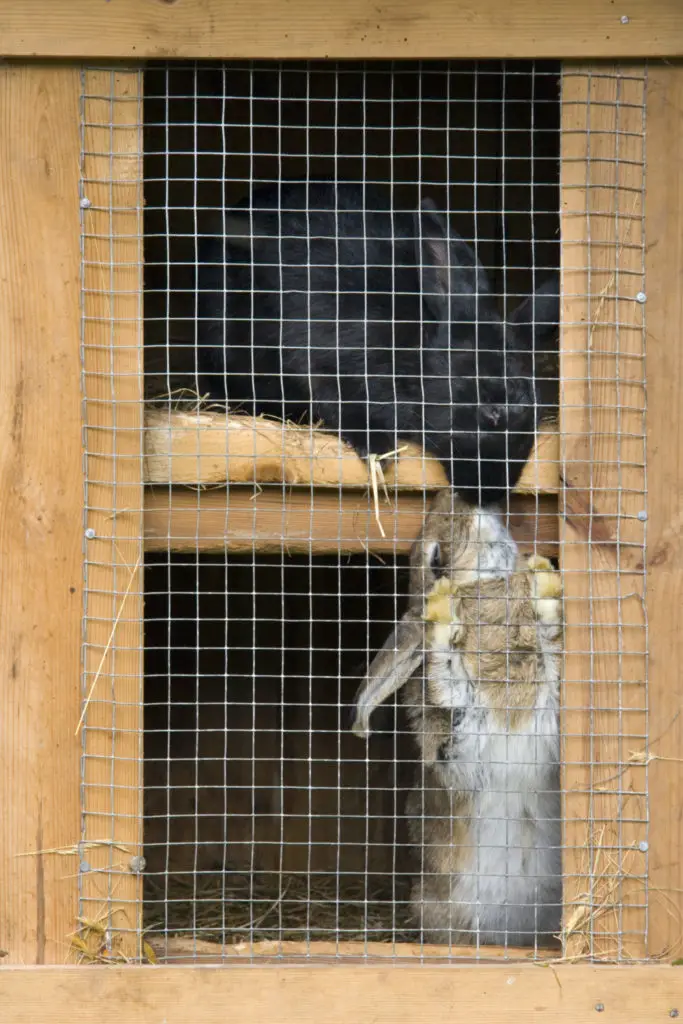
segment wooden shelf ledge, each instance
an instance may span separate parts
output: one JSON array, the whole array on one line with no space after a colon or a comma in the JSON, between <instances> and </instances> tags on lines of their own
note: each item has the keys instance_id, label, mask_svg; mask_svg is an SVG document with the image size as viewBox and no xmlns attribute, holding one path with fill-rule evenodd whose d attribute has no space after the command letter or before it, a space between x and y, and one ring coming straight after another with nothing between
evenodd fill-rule
<instances>
[{"instance_id":1,"label":"wooden shelf ledge","mask_svg":"<svg viewBox=\"0 0 683 1024\"><path fill-rule=\"evenodd\" d=\"M558 957L558 950L534 950L520 947L484 946L477 950L472 946L447 946L406 943L347 941L285 941L265 940L252 943L244 942L228 945L179 936L167 938L149 937L148 943L160 964L223 964L227 961L240 962L255 960L262 962L304 962L313 960L324 963L359 963L376 960L406 963L418 961L451 962L455 959L466 962L499 962L503 960L514 962L545 961Z\"/></svg>"},{"instance_id":2,"label":"wooden shelf ledge","mask_svg":"<svg viewBox=\"0 0 683 1024\"><path fill-rule=\"evenodd\" d=\"M252 484L281 483L327 489L365 489L370 483L367 464L335 435L264 418L207 411L187 412L148 407L145 419L145 478L148 483L199 486L231 483ZM384 465L387 485L395 489L410 491L434 490L447 485L443 466L415 445L407 444L396 465L389 459ZM559 489L559 438L556 427L552 424L540 432L535 448L516 489L520 494L556 494Z\"/></svg>"},{"instance_id":3,"label":"wooden shelf ledge","mask_svg":"<svg viewBox=\"0 0 683 1024\"><path fill-rule=\"evenodd\" d=\"M372 554L407 555L422 526L429 492L448 485L442 465L411 444L396 463L389 461L384 469L390 500L380 497L379 525L374 509L367 464L335 435L268 419L207 411L187 412L147 408L145 422L145 478L148 485L145 502L145 550L216 551L304 554ZM558 542L557 497L559 478L559 438L552 426L542 432L509 505L508 526L522 549L556 555Z\"/></svg>"},{"instance_id":4,"label":"wooden shelf ledge","mask_svg":"<svg viewBox=\"0 0 683 1024\"><path fill-rule=\"evenodd\" d=\"M425 493L404 493L388 505L383 497L380 501L380 519L386 536L381 534L370 493L346 491L341 495L332 491L274 487L255 490L253 486L231 485L227 488L204 490L148 488L145 503L145 547L147 551L230 551L234 553L349 554L407 555L422 527L426 505ZM535 551L552 556L558 553L557 501L553 496L512 495L507 520L512 533L523 551Z\"/></svg>"}]
</instances>

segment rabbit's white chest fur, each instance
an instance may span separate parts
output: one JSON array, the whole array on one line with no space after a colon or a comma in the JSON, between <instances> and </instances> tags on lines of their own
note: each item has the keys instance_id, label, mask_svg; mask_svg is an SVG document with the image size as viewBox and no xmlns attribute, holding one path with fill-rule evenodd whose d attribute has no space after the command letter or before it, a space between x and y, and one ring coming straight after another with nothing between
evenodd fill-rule
<instances>
[{"instance_id":1,"label":"rabbit's white chest fur","mask_svg":"<svg viewBox=\"0 0 683 1024\"><path fill-rule=\"evenodd\" d=\"M534 706L518 717L513 728L508 713L486 704L486 691L472 682L458 651L432 652L429 685L431 703L456 711L453 734L434 768L445 790L471 796L466 847L455 857L459 868L451 877L450 901L459 916L470 917L474 940L505 942L529 941L529 935L559 927L559 910L550 910L548 903L560 902L559 747L558 709L559 697L558 659L552 654L552 644L541 625L539 633L543 670L536 686Z\"/></svg>"}]
</instances>

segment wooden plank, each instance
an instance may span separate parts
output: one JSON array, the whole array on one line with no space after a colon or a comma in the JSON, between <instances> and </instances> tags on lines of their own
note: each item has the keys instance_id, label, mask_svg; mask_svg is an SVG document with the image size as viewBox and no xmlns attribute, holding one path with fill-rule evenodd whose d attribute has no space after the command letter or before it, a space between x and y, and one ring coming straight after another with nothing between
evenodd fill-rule
<instances>
[{"instance_id":1,"label":"wooden plank","mask_svg":"<svg viewBox=\"0 0 683 1024\"><path fill-rule=\"evenodd\" d=\"M143 611L142 581L142 406L141 323L142 259L141 74L136 71L102 71L86 73L83 187L89 206L84 212L84 362L87 498L87 529L93 533L86 550L87 593L85 635L84 840L96 844L83 855L90 870L81 872L82 916L88 923L81 934L93 956L138 955L141 923L141 879L129 868L141 851Z\"/></svg>"},{"instance_id":2,"label":"wooden plank","mask_svg":"<svg viewBox=\"0 0 683 1024\"><path fill-rule=\"evenodd\" d=\"M268 0L185 0L181 3L128 0L93 4L91 0L69 0L68 5L42 0L1 0L0 9L1 46L3 55L19 57L47 56L58 57L158 59L197 58L473 58L600 58L678 56L683 52L683 10L678 0L630 0L627 8L606 0L520 0L512 6L502 0L429 0L416 11L414 0L395 0L389 5L374 5L365 0L353 0L327 7L323 18L317 0L291 0L285 5Z\"/></svg>"},{"instance_id":3,"label":"wooden plank","mask_svg":"<svg viewBox=\"0 0 683 1024\"><path fill-rule=\"evenodd\" d=\"M634 297L643 290L643 225L645 68L636 66L616 68L590 66L565 70L562 97L562 260L564 301L561 352L561 388L562 523L560 541L565 594L566 644L563 702L565 935L568 955L625 958L643 955L646 920L645 857L638 844L646 842L645 767L632 763L632 755L643 753L646 731L646 642L643 568L645 487L643 306Z\"/></svg>"},{"instance_id":4,"label":"wooden plank","mask_svg":"<svg viewBox=\"0 0 683 1024\"><path fill-rule=\"evenodd\" d=\"M681 1004L681 980L678 968L659 964L625 968L618 966L558 965L548 970L533 964L473 965L450 969L425 964L401 969L368 963L359 966L261 967L139 967L43 968L39 972L14 967L2 972L4 1013L13 1024L72 1024L75 1006L84 1019L104 1024L146 1024L153 1020L173 1024L194 1024L200 1015L203 1024L224 1024L226 1017L247 1022L275 1020L280 1024L363 1024L412 1024L418 1019L440 1024L469 1024L473 1021L505 1019L510 1024L528 1024L529 1020L544 1019L557 1024L594 1024L597 1010L614 1024L654 1024L678 1015Z\"/></svg>"},{"instance_id":5,"label":"wooden plank","mask_svg":"<svg viewBox=\"0 0 683 1024\"><path fill-rule=\"evenodd\" d=\"M427 499L424 494L406 493L387 504L383 496L380 501L380 518L385 536L381 532L375 516L372 496L366 493L315 491L269 487L262 490L232 485L227 489L201 491L150 489L145 498L145 551L218 551L302 554L360 554L368 551L375 554L407 555L422 527ZM558 548L557 501L552 497L537 498L513 495L510 500L509 527L522 550L556 555Z\"/></svg>"},{"instance_id":6,"label":"wooden plank","mask_svg":"<svg viewBox=\"0 0 683 1024\"><path fill-rule=\"evenodd\" d=\"M477 950L471 946L444 946L414 943L343 941L285 941L265 940L253 943L243 942L223 946L219 944L190 937L153 938L148 936L149 944L156 956L158 963L189 964L214 964L230 962L237 963L249 960L272 963L284 960L294 963L314 960L318 963L337 963L341 960L346 964L388 959L404 965L427 960L447 963L455 960L468 962L545 960L556 958L557 951L532 950L520 947L486 946Z\"/></svg>"},{"instance_id":7,"label":"wooden plank","mask_svg":"<svg viewBox=\"0 0 683 1024\"><path fill-rule=\"evenodd\" d=\"M80 262L78 188L80 74L78 68L14 67L0 67L0 248L0 347L2 351L0 426L0 718L0 949L5 963L64 963L77 913L77 873L72 860L51 852L75 844L79 838L79 772L80 746L73 732L78 715L82 594L83 497L79 368L79 272Z\"/></svg>"},{"instance_id":8,"label":"wooden plank","mask_svg":"<svg viewBox=\"0 0 683 1024\"><path fill-rule=\"evenodd\" d=\"M330 488L365 488L370 482L367 464L352 448L334 435L268 419L211 412L184 412L150 407L145 414L145 480L152 484L207 485L226 483L282 483ZM403 490L435 489L447 485L447 479L440 463L415 445L405 442L397 464L392 460L383 461L387 486ZM559 484L559 439L555 424L544 427L516 488L517 493L557 493Z\"/></svg>"},{"instance_id":9,"label":"wooden plank","mask_svg":"<svg viewBox=\"0 0 683 1024\"><path fill-rule=\"evenodd\" d=\"M648 951L651 956L680 947L683 912L683 820L678 809L683 806L683 719L680 712L683 701L681 608L683 604L683 550L681 539L683 500L683 418L680 413L680 397L683 392L683 353L678 326L683 320L683 68L667 66L648 71L647 125L648 189L646 209L648 302L645 309L648 334L647 376L648 392L647 458L649 491L648 504L647 604L649 625L649 670L648 693L650 752L655 758L649 769L648 785L650 812Z\"/></svg>"}]
</instances>

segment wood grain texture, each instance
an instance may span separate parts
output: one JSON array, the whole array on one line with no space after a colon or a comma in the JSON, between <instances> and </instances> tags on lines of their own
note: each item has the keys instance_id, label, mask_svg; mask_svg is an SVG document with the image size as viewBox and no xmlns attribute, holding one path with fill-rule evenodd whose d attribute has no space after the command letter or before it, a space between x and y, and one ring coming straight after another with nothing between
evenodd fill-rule
<instances>
[{"instance_id":1,"label":"wood grain texture","mask_svg":"<svg viewBox=\"0 0 683 1024\"><path fill-rule=\"evenodd\" d=\"M246 942L223 946L208 941L174 936L165 940L149 936L149 944L157 958L157 963L190 964L243 963L249 961L274 963L286 959L288 963L316 962L321 963L361 963L370 960L391 960L402 965L438 961L442 963L486 961L498 962L502 959L509 961L550 960L557 956L557 951L531 951L527 948L492 946L482 947L478 952L470 946L443 946L413 943L342 941L288 941L282 942L266 940L251 944Z\"/></svg>"},{"instance_id":2,"label":"wood grain texture","mask_svg":"<svg viewBox=\"0 0 683 1024\"><path fill-rule=\"evenodd\" d=\"M151 408L145 414L145 480L152 484L203 485L226 483L284 483L324 488L364 488L370 485L367 463L349 446L334 435L263 418L208 412L190 413ZM391 459L382 461L387 486L404 490L430 490L448 485L442 465L413 444L401 441L398 463ZM557 494L559 483L559 440L556 424L543 429L516 488L517 493Z\"/></svg>"},{"instance_id":3,"label":"wood grain texture","mask_svg":"<svg viewBox=\"0 0 683 1024\"><path fill-rule=\"evenodd\" d=\"M680 411L683 388L683 348L680 337L680 325L683 321L683 66L667 66L649 71L647 110L648 190L646 208L648 302L646 307L648 411L647 417L648 511L647 604L649 624L649 670L648 691L650 752L656 759L650 764L648 781L650 820L648 953L653 956L668 951L680 956L683 913L683 744L683 679L680 667L683 662L683 632L680 619L683 602L683 417Z\"/></svg>"},{"instance_id":4,"label":"wood grain texture","mask_svg":"<svg viewBox=\"0 0 683 1024\"><path fill-rule=\"evenodd\" d=\"M563 703L563 743L565 922L568 954L611 958L643 956L646 924L645 859L637 844L646 840L645 767L632 763L632 755L643 751L646 733L646 644L643 559L645 525L638 515L645 507L645 401L643 307L634 297L643 290L644 109L646 72L642 66L565 68L562 93L562 214L563 327L561 349L561 447L563 484L561 492L561 563L564 574L566 634Z\"/></svg>"},{"instance_id":5,"label":"wood grain texture","mask_svg":"<svg viewBox=\"0 0 683 1024\"><path fill-rule=\"evenodd\" d=\"M92 956L137 955L141 928L140 878L128 869L132 858L141 854L143 610L142 549L142 271L142 134L141 73L132 70L86 72L83 186L91 205L84 212L84 361L87 512L86 525L93 533L86 550L85 686L88 699L85 714L83 810L85 842L96 844L87 851L89 870L82 875L82 917L89 923L81 934Z\"/></svg>"},{"instance_id":6,"label":"wood grain texture","mask_svg":"<svg viewBox=\"0 0 683 1024\"><path fill-rule=\"evenodd\" d=\"M380 519L385 533L383 537L376 519L372 498L368 493L347 491L342 494L321 490L270 488L260 490L232 485L227 490L149 489L145 501L145 551L217 551L301 554L374 554L407 555L422 526L428 497L423 494L407 493L387 505L384 497L380 498ZM553 496L538 498L512 495L508 524L522 550L556 555L558 548L557 502Z\"/></svg>"},{"instance_id":7,"label":"wood grain texture","mask_svg":"<svg viewBox=\"0 0 683 1024\"><path fill-rule=\"evenodd\" d=\"M414 1024L419 1020L435 1024L470 1024L474 1021L503 1019L510 1024L527 1024L533 1020L546 1020L558 1024L596 1024L596 1006L602 1006L611 1024L653 1024L670 1019L671 1010L681 1007L681 969L659 964L631 968L566 964L553 967L512 964L451 967L420 965L398 969L388 966L366 964L353 967L322 966L142 967L43 968L39 971L14 968L2 972L3 1011L12 1024L73 1024L75 1006L80 1017L103 1024L148 1024L157 1020L169 1024L225 1024L226 1019L248 1022L274 1021L283 1024Z\"/></svg>"},{"instance_id":8,"label":"wood grain texture","mask_svg":"<svg viewBox=\"0 0 683 1024\"><path fill-rule=\"evenodd\" d=\"M676 56L683 52L683 10L678 0L630 0L627 8L606 0L518 0L514 5L500 0L432 0L417 5L413 0L394 0L380 5L361 0L326 6L323 14L318 0L290 0L285 4L266 0L154 0L69 0L68 4L45 0L0 0L0 46L4 55L19 57L43 56L97 58L381 58L600 58Z\"/></svg>"},{"instance_id":9,"label":"wood grain texture","mask_svg":"<svg viewBox=\"0 0 683 1024\"><path fill-rule=\"evenodd\" d=\"M0 281L0 348L2 352L0 419L0 949L5 963L64 963L69 953L69 936L77 917L77 861L50 851L72 846L80 837L79 800L80 745L74 734L79 702L82 595L83 498L79 366L79 229L78 186L80 77L78 68L0 67Z\"/></svg>"}]
</instances>

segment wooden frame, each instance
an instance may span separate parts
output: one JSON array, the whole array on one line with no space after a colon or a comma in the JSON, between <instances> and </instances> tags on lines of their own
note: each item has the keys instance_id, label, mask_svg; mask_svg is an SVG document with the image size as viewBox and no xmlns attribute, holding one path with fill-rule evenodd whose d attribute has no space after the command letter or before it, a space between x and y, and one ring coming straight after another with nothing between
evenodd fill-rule
<instances>
[{"instance_id":1,"label":"wooden frame","mask_svg":"<svg viewBox=\"0 0 683 1024\"><path fill-rule=\"evenodd\" d=\"M645 957L646 911L642 844L646 842L646 762L629 763L632 753L644 752L647 734L647 669L644 553L646 498L644 423L645 387L643 307L634 297L645 290L643 265L645 68L572 67L564 76L562 120L562 259L564 310L561 355L561 442L563 467L561 549L565 596L564 745L563 749L565 922L568 955Z\"/></svg>"},{"instance_id":2,"label":"wooden frame","mask_svg":"<svg viewBox=\"0 0 683 1024\"><path fill-rule=\"evenodd\" d=\"M120 954L139 956L141 945L141 875L130 869L142 855L142 757L143 613L142 349L142 116L141 71L115 69L84 72L83 202L83 314L86 343L83 348L85 432L88 486L86 497L86 564L88 600L85 609L85 673L87 715L83 711L84 740L82 902L84 912L76 944L93 956Z\"/></svg>"},{"instance_id":3,"label":"wooden frame","mask_svg":"<svg viewBox=\"0 0 683 1024\"><path fill-rule=\"evenodd\" d=\"M118 0L113 4L69 0L68 6L43 0L1 0L2 53L15 57L106 58L134 60L192 58L213 59L274 58L290 59L485 58L551 58L574 59L672 57L683 54L683 11L677 0L630 0L627 8L606 0L521 0L512 7L496 0L428 0L417 15L412 0L395 0L389 5L369 5L366 0L351 0L327 8L323 19L316 0L293 0L281 4L268 0L226 3L221 0Z\"/></svg>"},{"instance_id":4,"label":"wooden frame","mask_svg":"<svg viewBox=\"0 0 683 1024\"><path fill-rule=\"evenodd\" d=\"M240 1020L261 1022L272 1019L279 1024L363 1024L369 1019L380 1024L410 1024L421 1018L437 1024L470 1024L474 1021L505 1018L511 1024L526 1024L535 1017L559 1024L586 1024L602 1013L617 1024L666 1021L679 1015L683 990L679 969L663 965L627 968L608 966L567 965L550 968L509 964L502 966L388 968L374 965L351 967L139 967L43 968L38 972L20 968L3 972L3 1005L12 1024L72 1021L75 1005L86 1020L96 1019L103 1024L147 1024L158 1019L168 1024L188 1024L200 1018L207 1024L224 1024L227 1014L239 1014Z\"/></svg>"},{"instance_id":5,"label":"wooden frame","mask_svg":"<svg viewBox=\"0 0 683 1024\"><path fill-rule=\"evenodd\" d=\"M399 500L381 498L378 517L369 493L347 491L342 502L333 492L271 489L257 492L252 487L229 487L199 494L191 489L175 491L171 500L167 488L147 490L145 504L145 550L150 551L187 550L208 552L220 550L251 553L256 547L260 553L319 554L360 554L370 551L376 555L407 556L422 526L427 496L423 493L403 494ZM557 500L550 497L516 496L508 520L511 532L524 552L538 551L554 558L558 552Z\"/></svg>"},{"instance_id":6,"label":"wooden frame","mask_svg":"<svg viewBox=\"0 0 683 1024\"><path fill-rule=\"evenodd\" d=\"M647 363L648 416L647 421L648 513L646 604L649 622L649 726L652 762L649 767L650 819L649 885L652 896L648 910L648 952L652 955L667 949L678 955L683 884L683 860L678 853L683 842L683 824L677 815L669 816L669 809L679 805L683 791L683 723L679 712L683 698L683 683L677 667L683 657L683 640L678 608L683 579L683 554L681 546L681 509L683 505L683 426L674 412L683 379L683 349L671 327L683 313L681 270L683 262L683 136L680 125L683 114L683 67L661 67L649 71L647 112L648 196L646 203L646 270L649 293L647 315L648 352Z\"/></svg>"},{"instance_id":7,"label":"wooden frame","mask_svg":"<svg viewBox=\"0 0 683 1024\"><path fill-rule=\"evenodd\" d=\"M80 256L77 178L78 169L80 76L74 68L0 67L0 110L4 127L0 141L0 159L7 172L2 177L0 264L7 285L0 312L3 355L0 519L3 582L0 588L0 771L5 795L0 820L0 947L14 963L62 963L68 950L68 933L74 928L78 895L76 871L65 872L61 859L42 851L71 847L79 837L80 744L75 734L80 698L80 652L83 600L83 478L81 462L81 406L79 378L79 276ZM42 282L34 291L25 287L27 281Z\"/></svg>"},{"instance_id":8,"label":"wooden frame","mask_svg":"<svg viewBox=\"0 0 683 1024\"><path fill-rule=\"evenodd\" d=\"M131 375L126 428L115 436L135 469L113 489L111 421L90 422L84 442L101 467L100 496L90 494L87 523L82 516L82 431L78 382L80 237L78 220L80 66L22 65L0 67L0 102L5 128L0 147L4 168L0 214L0 258L9 286L0 310L5 355L0 529L4 576L0 597L0 760L5 793L0 829L0 955L3 1002L14 1020L64 1020L76 1006L102 1020L148 1020L150 1007L170 1021L194 1020L199 999L204 1020L224 1019L226 1006L248 1021L277 1013L278 1019L413 1020L416 1012L453 1022L493 1014L504 1001L509 1020L525 1020L542 1006L555 1020L585 1019L604 1007L615 1020L656 1020L680 1013L683 987L676 969L655 963L626 969L582 964L433 967L408 968L385 975L383 966L296 968L263 965L256 985L252 968L46 967L36 974L21 964L61 964L69 959L77 912L80 752L78 724L83 548L105 596L109 628L90 634L97 648L86 663L94 680L109 642L112 610L126 597L117 640L128 653L107 676L118 700L135 702L140 682L140 561L142 524L139 386ZM363 0L327 13L323 27L317 6L298 0L283 23L248 6L184 0L175 5L131 0L105 6L74 0L67 11L37 0L0 3L4 54L16 57L273 57L374 56L609 57L676 56L683 51L683 10L677 0L637 0L624 12L601 0L572 5L526 1L510 24L507 5L490 0L471 9L432 2L419 20L402 5L370 17ZM678 415L683 356L676 334L683 310L683 68L670 64L650 69L647 102L648 189L645 222L647 245L648 416L647 607L649 635L649 715L652 749L641 769L649 774L650 824L645 839L635 830L631 840L649 845L648 956L675 955L680 938L683 827L675 810L683 800L681 681L683 646L678 597L681 587L680 509L683 498L683 418ZM130 753L128 767L102 805L126 848L119 897L124 913L139 884L130 863L140 848L137 821L138 724L132 716L116 738ZM129 238L136 176L122 173L119 233ZM137 366L133 326L110 347L123 370ZM120 143L128 172L139 155L137 121L121 125ZM128 249L129 276L118 286L124 306L139 283L139 255ZM614 537L594 538L606 559L615 558ZM112 701L94 710L110 735ZM577 820L585 797L579 777L573 798ZM88 853L91 868L110 855L94 847ZM92 540L105 552L107 564L99 566ZM108 503L118 513L110 521L100 511ZM579 699L570 714L585 715L585 703ZM632 664L643 665L643 651L633 650ZM578 529L570 504L567 531ZM605 794L605 814L613 804L614 794Z\"/></svg>"}]
</instances>

